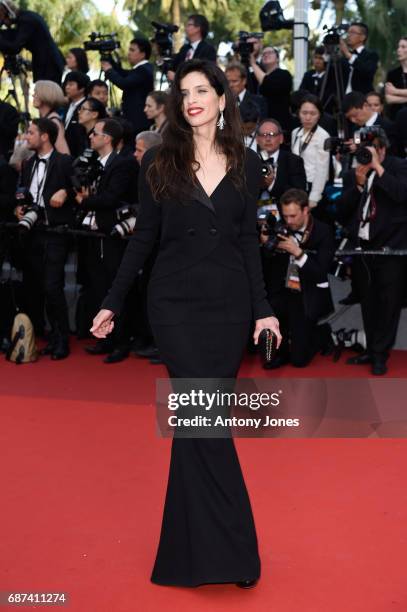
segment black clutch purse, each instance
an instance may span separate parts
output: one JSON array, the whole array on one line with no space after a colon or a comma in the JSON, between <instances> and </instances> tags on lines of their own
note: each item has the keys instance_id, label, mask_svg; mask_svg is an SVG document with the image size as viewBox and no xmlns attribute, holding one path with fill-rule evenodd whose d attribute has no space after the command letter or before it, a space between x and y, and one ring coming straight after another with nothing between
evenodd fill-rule
<instances>
[{"instance_id":1,"label":"black clutch purse","mask_svg":"<svg viewBox=\"0 0 407 612\"><path fill-rule=\"evenodd\" d=\"M269 364L274 358L276 354L277 350L277 338L276 334L269 329L264 329L260 332L258 341L260 354L263 365Z\"/></svg>"}]
</instances>

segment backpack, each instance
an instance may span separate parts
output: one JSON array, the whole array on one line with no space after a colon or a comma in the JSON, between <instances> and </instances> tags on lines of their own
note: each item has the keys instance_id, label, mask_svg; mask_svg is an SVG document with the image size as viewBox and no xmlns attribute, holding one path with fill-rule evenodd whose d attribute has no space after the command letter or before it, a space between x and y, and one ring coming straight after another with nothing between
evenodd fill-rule
<instances>
[{"instance_id":1,"label":"backpack","mask_svg":"<svg viewBox=\"0 0 407 612\"><path fill-rule=\"evenodd\" d=\"M38 359L38 354L33 326L28 316L22 312L18 312L15 317L14 320L11 333L11 344L6 354L6 359L17 364L33 362Z\"/></svg>"}]
</instances>

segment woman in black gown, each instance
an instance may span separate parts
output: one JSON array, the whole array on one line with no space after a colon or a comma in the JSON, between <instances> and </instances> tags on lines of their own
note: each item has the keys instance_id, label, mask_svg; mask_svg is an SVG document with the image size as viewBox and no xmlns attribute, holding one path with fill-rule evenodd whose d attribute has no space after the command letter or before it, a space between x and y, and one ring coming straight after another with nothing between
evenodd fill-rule
<instances>
[{"instance_id":1,"label":"woman in black gown","mask_svg":"<svg viewBox=\"0 0 407 612\"><path fill-rule=\"evenodd\" d=\"M172 378L204 378L219 379L236 377L250 331L252 319L256 321L254 337L256 343L261 329L272 328L281 340L277 321L266 299L261 269L256 228L256 201L261 178L260 162L255 153L244 148L238 109L223 72L211 62L193 60L180 66L175 77L169 100L169 121L162 146L147 152L143 159L139 180L139 200L141 207L135 231L113 285L94 321L92 332L99 338L105 337L113 328L113 316L120 311L125 297L138 271L158 239L159 248L148 289L148 308L150 321L159 352ZM250 503L233 441L229 438L173 438L170 468L159 547L151 580L160 585L194 586L210 583L235 583L243 587L253 586L261 573L255 528Z\"/></svg>"}]
</instances>

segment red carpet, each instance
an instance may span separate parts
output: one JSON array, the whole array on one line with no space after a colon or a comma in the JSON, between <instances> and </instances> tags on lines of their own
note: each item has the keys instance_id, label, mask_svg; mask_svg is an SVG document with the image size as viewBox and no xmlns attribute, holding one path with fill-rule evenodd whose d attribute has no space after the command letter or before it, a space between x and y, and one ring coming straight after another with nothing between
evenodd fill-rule
<instances>
[{"instance_id":1,"label":"red carpet","mask_svg":"<svg viewBox=\"0 0 407 612\"><path fill-rule=\"evenodd\" d=\"M36 364L20 367L0 362L2 501L0 541L0 590L67 592L71 597L70 612L114 612L215 610L294 612L383 612L407 611L407 588L405 555L407 539L407 441L402 439L328 440L240 439L236 442L253 504L262 557L262 578L255 590L243 592L232 585L199 587L191 590L157 586L149 583L159 532L168 466L170 441L156 437L154 408L154 377L165 376L165 369L132 357L123 363L106 367L99 359L82 354L82 346L76 343L72 357L61 363L51 363L44 358ZM303 376L367 376L368 369L343 366L320 356L310 368L300 371ZM395 351L390 361L390 376L405 376L407 354ZM265 376L256 359L250 356L242 366L241 376ZM279 370L278 376L298 376L299 371L286 368ZM44 609L28 605L25 609Z\"/></svg>"}]
</instances>

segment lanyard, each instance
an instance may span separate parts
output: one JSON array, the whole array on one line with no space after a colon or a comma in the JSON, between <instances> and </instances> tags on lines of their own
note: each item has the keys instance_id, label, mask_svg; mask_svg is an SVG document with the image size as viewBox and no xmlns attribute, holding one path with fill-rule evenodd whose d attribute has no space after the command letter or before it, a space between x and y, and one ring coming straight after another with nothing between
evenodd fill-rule
<instances>
[{"instance_id":1,"label":"lanyard","mask_svg":"<svg viewBox=\"0 0 407 612\"><path fill-rule=\"evenodd\" d=\"M300 143L299 150L299 154L301 157L303 153L311 141L311 140L317 129L318 125L317 123L308 133L306 138L305 139L302 143ZM299 137L300 130L298 130L295 139L293 146L293 150L295 146L297 141Z\"/></svg>"}]
</instances>

